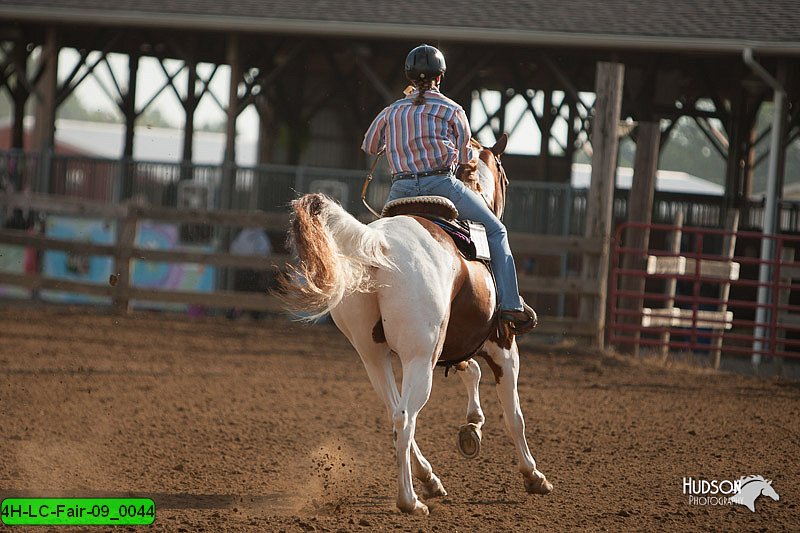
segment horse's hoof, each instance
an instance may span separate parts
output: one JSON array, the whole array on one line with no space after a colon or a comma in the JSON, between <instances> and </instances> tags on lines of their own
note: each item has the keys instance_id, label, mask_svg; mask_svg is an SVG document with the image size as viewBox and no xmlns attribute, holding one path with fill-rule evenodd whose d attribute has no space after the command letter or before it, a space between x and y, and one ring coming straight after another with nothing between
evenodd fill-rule
<instances>
[{"instance_id":1,"label":"horse's hoof","mask_svg":"<svg viewBox=\"0 0 800 533\"><path fill-rule=\"evenodd\" d=\"M438 477L432 474L432 478L427 482L422 483L422 493L423 499L427 500L439 497L447 496L447 493Z\"/></svg>"},{"instance_id":2,"label":"horse's hoof","mask_svg":"<svg viewBox=\"0 0 800 533\"><path fill-rule=\"evenodd\" d=\"M458 448L463 456L468 459L473 459L479 455L481 446L482 431L474 422L460 426L457 442Z\"/></svg>"},{"instance_id":3,"label":"horse's hoof","mask_svg":"<svg viewBox=\"0 0 800 533\"><path fill-rule=\"evenodd\" d=\"M398 505L398 508L403 512L409 514L423 515L425 516L429 515L429 511L428 506L416 499L413 506L403 507Z\"/></svg>"},{"instance_id":4,"label":"horse's hoof","mask_svg":"<svg viewBox=\"0 0 800 533\"><path fill-rule=\"evenodd\" d=\"M554 486L540 473L541 477L535 477L532 479L525 477L524 481L526 492L530 494L535 494L546 495L552 492Z\"/></svg>"}]
</instances>

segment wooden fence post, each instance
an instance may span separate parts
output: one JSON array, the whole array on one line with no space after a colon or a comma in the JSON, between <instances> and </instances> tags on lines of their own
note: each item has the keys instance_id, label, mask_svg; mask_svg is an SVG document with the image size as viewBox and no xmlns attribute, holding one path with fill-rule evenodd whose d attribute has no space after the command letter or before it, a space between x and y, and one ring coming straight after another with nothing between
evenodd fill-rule
<instances>
[{"instance_id":1,"label":"wooden fence post","mask_svg":"<svg viewBox=\"0 0 800 533\"><path fill-rule=\"evenodd\" d=\"M730 263L735 255L735 250L739 219L739 213L737 209L733 209L728 212L724 228L725 229L733 232L725 235L723 242L721 254ZM714 369L718 369L721 361L721 350L723 339L724 328L719 330L719 333L712 339L711 364ZM719 297L720 301L719 310L723 315L727 312L729 295L730 295L730 280L727 280L720 285Z\"/></svg>"},{"instance_id":2,"label":"wooden fence post","mask_svg":"<svg viewBox=\"0 0 800 533\"><path fill-rule=\"evenodd\" d=\"M124 216L118 219L117 238L117 252L115 256L116 279L111 283L114 287L114 303L118 313L127 314L130 310L130 290L131 284L130 267L131 257L135 242L138 214L135 206L129 203L126 208Z\"/></svg>"},{"instance_id":3,"label":"wooden fence post","mask_svg":"<svg viewBox=\"0 0 800 533\"><path fill-rule=\"evenodd\" d=\"M660 127L657 121L639 123L634 168L634 174L628 201L628 222L651 224L659 153ZM624 236L624 248L641 250L640 253L625 253L622 259L622 268L628 270L642 270L642 277L621 277L620 284L621 289L637 293L637 297L620 297L619 308L640 313L634 316L626 315L621 317L623 323L636 325L639 329L642 323L643 295L645 291L645 275L650 233L648 227L629 227ZM623 350L639 356L640 329L630 332L633 339L630 347Z\"/></svg>"},{"instance_id":4,"label":"wooden fence post","mask_svg":"<svg viewBox=\"0 0 800 533\"><path fill-rule=\"evenodd\" d=\"M582 259L583 267L583 278L597 282L598 289L596 298L581 298L579 319L584 320L591 320L598 326L593 345L599 347L604 347L605 326L611 235L613 216L613 202L618 150L618 127L620 116L624 74L624 65L618 63L598 62L595 85L597 97L595 105L595 113L592 125L591 141L593 150L591 184L587 200L586 228L585 237L603 242L600 257L584 255Z\"/></svg>"}]
</instances>

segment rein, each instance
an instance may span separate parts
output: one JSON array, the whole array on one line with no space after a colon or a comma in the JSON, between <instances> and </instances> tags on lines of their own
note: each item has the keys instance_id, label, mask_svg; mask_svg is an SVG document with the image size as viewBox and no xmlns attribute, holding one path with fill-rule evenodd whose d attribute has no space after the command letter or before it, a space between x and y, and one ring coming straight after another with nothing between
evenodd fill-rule
<instances>
[{"instance_id":1,"label":"rein","mask_svg":"<svg viewBox=\"0 0 800 533\"><path fill-rule=\"evenodd\" d=\"M381 218L381 215L371 208L366 199L366 195L367 189L373 178L373 174L381 157L384 153L385 149L379 152L376 157L366 177L362 190L361 196L362 202L365 206L377 219Z\"/></svg>"}]
</instances>

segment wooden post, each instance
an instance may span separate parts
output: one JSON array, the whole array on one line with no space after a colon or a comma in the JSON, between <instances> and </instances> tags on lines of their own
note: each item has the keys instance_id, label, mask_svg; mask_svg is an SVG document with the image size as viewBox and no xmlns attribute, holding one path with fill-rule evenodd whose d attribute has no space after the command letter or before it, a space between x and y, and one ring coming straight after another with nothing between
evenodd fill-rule
<instances>
[{"instance_id":1,"label":"wooden post","mask_svg":"<svg viewBox=\"0 0 800 533\"><path fill-rule=\"evenodd\" d=\"M237 34L229 34L227 53L227 62L230 68L229 97L227 109L226 138L226 144L223 164L222 185L220 203L222 209L233 209L236 184L236 154L235 150L236 132L236 123L239 105L238 88L241 77L241 68L239 54L239 42ZM219 268L217 272L217 289L228 289L233 283L233 269ZM230 248L233 228L227 226L221 229L221 249L227 252Z\"/></svg>"},{"instance_id":2,"label":"wooden post","mask_svg":"<svg viewBox=\"0 0 800 533\"><path fill-rule=\"evenodd\" d=\"M230 68L229 98L227 110L226 141L223 165L223 176L221 196L221 208L226 209L232 208L233 198L235 189L236 159L235 147L236 135L236 122L239 102L238 93L238 87L241 77L241 70L239 58L239 43L237 34L231 34L228 41L227 62Z\"/></svg>"},{"instance_id":3,"label":"wooden post","mask_svg":"<svg viewBox=\"0 0 800 533\"><path fill-rule=\"evenodd\" d=\"M12 128L11 149L24 150L24 125L25 107L29 94L24 82L22 80L27 80L27 61L28 55L26 49L26 43L21 39L17 39L14 43L13 55L14 71L16 78L15 86L13 88L9 87L11 93L14 106L13 115L14 118ZM15 183L15 188L23 184Z\"/></svg>"},{"instance_id":4,"label":"wooden post","mask_svg":"<svg viewBox=\"0 0 800 533\"><path fill-rule=\"evenodd\" d=\"M42 47L41 60L43 64L43 69L37 91L39 97L36 110L35 143L40 155L37 192L49 193L51 177L52 157L54 149L55 118L56 112L57 78L58 56L59 52L55 27L47 27L45 42Z\"/></svg>"},{"instance_id":5,"label":"wooden post","mask_svg":"<svg viewBox=\"0 0 800 533\"><path fill-rule=\"evenodd\" d=\"M628 221L645 224L651 224L660 144L660 127L658 122L640 122L638 126L633 180L629 195L628 206ZM644 275L649 244L649 228L631 227L626 231L624 246L626 248L642 250L640 254L625 254L622 261L623 268L640 270L644 273L641 277L623 277L620 281L620 288L640 294L644 293L646 280ZM620 308L640 312L637 316L624 316L624 323L641 325L643 301L643 296L632 298L621 298ZM638 356L640 332L632 332L635 341L628 350Z\"/></svg>"},{"instance_id":6,"label":"wooden post","mask_svg":"<svg viewBox=\"0 0 800 533\"><path fill-rule=\"evenodd\" d=\"M140 57L138 52L132 52L129 56L129 74L127 91L123 99L123 112L125 120L125 139L120 176L120 183L118 191L118 200L124 200L132 197L134 193L133 158L135 134L135 122L138 116L135 104L139 61Z\"/></svg>"},{"instance_id":7,"label":"wooden post","mask_svg":"<svg viewBox=\"0 0 800 533\"><path fill-rule=\"evenodd\" d=\"M125 215L118 220L117 235L117 252L115 256L115 264L116 278L114 286L114 303L117 313L126 314L130 312L130 303L129 298L131 285L130 268L130 262L135 243L138 215L135 206L129 203L125 211Z\"/></svg>"},{"instance_id":8,"label":"wooden post","mask_svg":"<svg viewBox=\"0 0 800 533\"><path fill-rule=\"evenodd\" d=\"M675 228L671 236L670 251L673 257L679 257L681 250L682 230L684 222L684 211L679 211L675 214L674 225ZM677 277L670 277L666 282L665 295L666 293L666 299L663 307L667 309L672 309L675 304L675 300L677 285ZM668 330L661 334L661 355L664 360L669 355L670 332Z\"/></svg>"},{"instance_id":9,"label":"wooden post","mask_svg":"<svg viewBox=\"0 0 800 533\"><path fill-rule=\"evenodd\" d=\"M598 347L604 347L606 305L609 264L609 251L611 239L614 189L616 174L618 147L617 131L620 115L624 73L624 64L601 62L597 63L595 115L592 127L591 139L593 151L591 185L587 199L587 208L586 237L597 240L603 243L600 257L587 254L583 256L583 278L593 280L598 284L597 298L585 297L581 299L580 316L582 320L593 321L597 326L597 333L593 344Z\"/></svg>"},{"instance_id":10,"label":"wooden post","mask_svg":"<svg viewBox=\"0 0 800 533\"><path fill-rule=\"evenodd\" d=\"M724 236L721 254L730 262L735 255L736 237L736 232L738 231L739 211L735 209L728 212L724 228L732 232ZM712 339L711 364L714 369L718 369L721 361L721 348L723 339L724 327L718 329L718 334ZM719 310L723 316L727 312L730 289L730 281L729 279L721 283L719 294L720 303Z\"/></svg>"},{"instance_id":11,"label":"wooden post","mask_svg":"<svg viewBox=\"0 0 800 533\"><path fill-rule=\"evenodd\" d=\"M197 81L196 61L192 57L186 60L187 74L187 92L185 101L183 103L185 114L185 121L183 135L182 169L180 179L185 180L192 179L191 166L193 155L194 117L197 105L196 85Z\"/></svg>"},{"instance_id":12,"label":"wooden post","mask_svg":"<svg viewBox=\"0 0 800 533\"><path fill-rule=\"evenodd\" d=\"M259 118L258 142L257 159L258 164L266 164L271 162L274 139L274 123L274 113L271 104L262 92L255 98L255 103Z\"/></svg>"}]
</instances>

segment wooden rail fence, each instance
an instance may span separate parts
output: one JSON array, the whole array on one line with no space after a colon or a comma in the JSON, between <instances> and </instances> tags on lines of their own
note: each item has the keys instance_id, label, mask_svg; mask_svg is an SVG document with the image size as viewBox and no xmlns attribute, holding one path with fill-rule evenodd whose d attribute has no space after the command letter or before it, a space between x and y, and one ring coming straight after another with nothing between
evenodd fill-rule
<instances>
[{"instance_id":1,"label":"wooden rail fence","mask_svg":"<svg viewBox=\"0 0 800 533\"><path fill-rule=\"evenodd\" d=\"M100 244L57 239L21 230L0 229L0 243L29 247L40 251L53 250L89 255L110 256L114 262L115 283L98 284L80 281L49 278L41 274L0 272L0 284L13 285L35 290L46 289L109 297L120 312L128 312L132 300L191 304L213 308L234 308L281 313L281 304L274 296L264 293L227 291L197 292L152 289L133 286L131 282L131 260L202 264L220 267L262 270L283 269L291 259L289 255L273 254L268 257L235 255L227 252L209 252L147 249L135 245L136 232L139 221L148 220L186 224L206 224L233 227L258 227L270 232L285 232L288 224L288 213L272 213L257 211L204 210L152 207L130 203L115 205L60 196L0 193L0 208L30 209L41 213L113 220L117 223L116 244ZM580 237L563 237L512 233L509 237L516 257L571 254L601 255L601 242ZM592 297L601 293L597 281L573 277L520 275L520 290L524 295L551 294L579 297ZM538 330L541 334L593 338L604 327L594 319L550 316L543 312Z\"/></svg>"}]
</instances>

